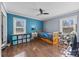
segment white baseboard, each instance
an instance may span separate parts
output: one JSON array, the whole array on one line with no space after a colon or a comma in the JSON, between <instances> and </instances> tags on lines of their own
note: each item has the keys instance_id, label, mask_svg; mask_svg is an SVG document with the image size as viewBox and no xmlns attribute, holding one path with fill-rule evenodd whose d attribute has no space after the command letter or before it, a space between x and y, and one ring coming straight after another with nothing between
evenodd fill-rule
<instances>
[{"instance_id":1,"label":"white baseboard","mask_svg":"<svg viewBox=\"0 0 79 59\"><path fill-rule=\"evenodd\" d=\"M9 45L7 43L3 43L5 44L2 44L1 49L3 49Z\"/></svg>"}]
</instances>

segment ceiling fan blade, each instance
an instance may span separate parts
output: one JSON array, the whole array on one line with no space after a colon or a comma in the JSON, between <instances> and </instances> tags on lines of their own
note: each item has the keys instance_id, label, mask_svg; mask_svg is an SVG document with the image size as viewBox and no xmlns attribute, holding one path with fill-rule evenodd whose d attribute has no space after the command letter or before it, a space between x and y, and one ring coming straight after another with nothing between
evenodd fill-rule
<instances>
[{"instance_id":1,"label":"ceiling fan blade","mask_svg":"<svg viewBox=\"0 0 79 59\"><path fill-rule=\"evenodd\" d=\"M42 13L45 14L50 14L48 13Z\"/></svg>"},{"instance_id":2,"label":"ceiling fan blade","mask_svg":"<svg viewBox=\"0 0 79 59\"><path fill-rule=\"evenodd\" d=\"M40 7L39 12L40 10L40 14L43 14L43 11Z\"/></svg>"},{"instance_id":3,"label":"ceiling fan blade","mask_svg":"<svg viewBox=\"0 0 79 59\"><path fill-rule=\"evenodd\" d=\"M37 16L42 15L48 15L50 13L46 13L42 11L44 10L40 8L39 9L40 14L37 14Z\"/></svg>"}]
</instances>

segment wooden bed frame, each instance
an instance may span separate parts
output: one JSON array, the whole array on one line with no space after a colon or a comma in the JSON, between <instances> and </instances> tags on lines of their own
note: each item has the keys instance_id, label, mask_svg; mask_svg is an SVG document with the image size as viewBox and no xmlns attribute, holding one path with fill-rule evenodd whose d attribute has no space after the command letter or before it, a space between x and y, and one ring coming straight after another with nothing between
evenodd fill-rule
<instances>
[{"instance_id":1,"label":"wooden bed frame","mask_svg":"<svg viewBox=\"0 0 79 59\"><path fill-rule=\"evenodd\" d=\"M59 43L59 36L58 32L54 32L53 35L53 37L51 41L48 39L44 38L40 38L41 40L49 44L54 45L58 45Z\"/></svg>"},{"instance_id":2,"label":"wooden bed frame","mask_svg":"<svg viewBox=\"0 0 79 59\"><path fill-rule=\"evenodd\" d=\"M49 39L41 38L41 40L48 43L49 44L53 45L53 39L51 42Z\"/></svg>"}]
</instances>

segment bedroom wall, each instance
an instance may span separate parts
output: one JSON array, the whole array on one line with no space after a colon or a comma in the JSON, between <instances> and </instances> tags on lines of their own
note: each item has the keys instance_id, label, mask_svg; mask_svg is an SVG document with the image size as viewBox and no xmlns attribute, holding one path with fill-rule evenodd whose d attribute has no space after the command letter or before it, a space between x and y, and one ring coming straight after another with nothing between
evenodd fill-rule
<instances>
[{"instance_id":1,"label":"bedroom wall","mask_svg":"<svg viewBox=\"0 0 79 59\"><path fill-rule=\"evenodd\" d=\"M60 19L61 19L65 17L73 16L77 15L77 36L78 34L77 39L78 43L79 41L79 11L75 11L75 12L68 13L63 15L58 16L54 18L52 18L48 20L44 21L44 31L49 32L61 31L60 30Z\"/></svg>"},{"instance_id":2,"label":"bedroom wall","mask_svg":"<svg viewBox=\"0 0 79 59\"><path fill-rule=\"evenodd\" d=\"M44 21L44 31L49 32L54 32L59 31L59 26L60 28L59 23L59 19L53 19L55 20Z\"/></svg>"},{"instance_id":3,"label":"bedroom wall","mask_svg":"<svg viewBox=\"0 0 79 59\"><path fill-rule=\"evenodd\" d=\"M21 16L8 13L7 14L7 28L8 26L7 30L8 34L8 39L11 39L11 36L9 35L13 34L13 17L18 17L19 18L26 19L26 33L30 33L38 31L42 31L43 29L43 21L38 20L26 17ZM36 30L33 31L32 28L33 27L37 28L36 29Z\"/></svg>"}]
</instances>

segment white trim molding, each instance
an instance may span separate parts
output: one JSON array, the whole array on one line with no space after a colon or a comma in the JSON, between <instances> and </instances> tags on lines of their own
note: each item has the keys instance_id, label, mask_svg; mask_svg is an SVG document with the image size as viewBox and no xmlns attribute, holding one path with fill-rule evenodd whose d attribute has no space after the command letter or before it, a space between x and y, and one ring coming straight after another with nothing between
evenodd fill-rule
<instances>
[{"instance_id":1,"label":"white trim molding","mask_svg":"<svg viewBox=\"0 0 79 59\"><path fill-rule=\"evenodd\" d=\"M60 19L60 32L64 33L63 32L63 28L62 30L63 26L63 21L68 19L72 19L73 21L73 28L74 30L72 31L77 32L76 29L77 31L76 25L77 27L77 15L74 16L71 16Z\"/></svg>"},{"instance_id":2,"label":"white trim molding","mask_svg":"<svg viewBox=\"0 0 79 59\"><path fill-rule=\"evenodd\" d=\"M26 19L14 17L13 20L13 34L25 34L26 32ZM22 22L23 27L22 26L20 27L15 26L17 25L16 22L18 21ZM16 28L23 28L23 30L25 31L17 33L16 30Z\"/></svg>"},{"instance_id":3,"label":"white trim molding","mask_svg":"<svg viewBox=\"0 0 79 59\"><path fill-rule=\"evenodd\" d=\"M1 45L1 50L4 46L5 48L7 44L7 15L5 7L3 3L1 3L1 16L3 16L3 19L1 17L1 21L0 22L3 20L3 39L4 43L2 44ZM2 41L1 40L1 42L2 42Z\"/></svg>"},{"instance_id":4,"label":"white trim molding","mask_svg":"<svg viewBox=\"0 0 79 59\"><path fill-rule=\"evenodd\" d=\"M0 12L0 58L1 56L1 37L2 39L1 32L1 9ZM0 8L1 8L1 7L0 6Z\"/></svg>"}]
</instances>

